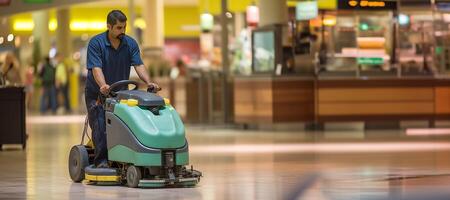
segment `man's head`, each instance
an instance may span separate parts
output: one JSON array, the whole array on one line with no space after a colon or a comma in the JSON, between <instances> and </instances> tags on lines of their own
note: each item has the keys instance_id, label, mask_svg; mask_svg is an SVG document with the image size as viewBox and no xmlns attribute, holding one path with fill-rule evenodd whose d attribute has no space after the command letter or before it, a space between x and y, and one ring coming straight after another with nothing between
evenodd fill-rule
<instances>
[{"instance_id":1,"label":"man's head","mask_svg":"<svg viewBox=\"0 0 450 200\"><path fill-rule=\"evenodd\" d=\"M113 38L121 39L125 34L127 17L125 15L122 11L118 10L113 10L108 14L107 19L107 25L109 32Z\"/></svg>"},{"instance_id":2,"label":"man's head","mask_svg":"<svg viewBox=\"0 0 450 200\"><path fill-rule=\"evenodd\" d=\"M63 57L61 53L57 52L54 57L55 61L58 63L62 62L63 61Z\"/></svg>"}]
</instances>

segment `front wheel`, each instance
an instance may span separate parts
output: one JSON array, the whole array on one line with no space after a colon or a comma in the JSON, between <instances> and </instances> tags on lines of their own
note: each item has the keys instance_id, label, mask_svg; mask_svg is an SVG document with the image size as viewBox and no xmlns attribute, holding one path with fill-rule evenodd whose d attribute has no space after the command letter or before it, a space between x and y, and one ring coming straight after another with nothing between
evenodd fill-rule
<instances>
[{"instance_id":1,"label":"front wheel","mask_svg":"<svg viewBox=\"0 0 450 200\"><path fill-rule=\"evenodd\" d=\"M85 168L89 163L89 159L87 151L84 145L75 145L77 146L73 146L70 152L68 164L69 171L71 179L75 182L80 182L84 179L85 173Z\"/></svg>"},{"instance_id":2,"label":"front wheel","mask_svg":"<svg viewBox=\"0 0 450 200\"><path fill-rule=\"evenodd\" d=\"M141 170L140 168L133 165L132 165L128 167L127 172L127 183L128 187L134 188L138 187L139 181L140 181L142 177Z\"/></svg>"}]
</instances>

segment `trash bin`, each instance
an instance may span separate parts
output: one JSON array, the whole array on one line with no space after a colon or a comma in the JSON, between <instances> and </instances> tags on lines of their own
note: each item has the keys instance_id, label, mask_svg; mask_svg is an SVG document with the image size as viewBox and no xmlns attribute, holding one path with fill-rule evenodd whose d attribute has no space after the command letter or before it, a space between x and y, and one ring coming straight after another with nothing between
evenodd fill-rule
<instances>
[{"instance_id":1,"label":"trash bin","mask_svg":"<svg viewBox=\"0 0 450 200\"><path fill-rule=\"evenodd\" d=\"M26 146L26 136L25 113L25 96L24 87L7 87L1 86L0 89L0 150L2 149L2 145L7 144L21 144L24 150Z\"/></svg>"}]
</instances>

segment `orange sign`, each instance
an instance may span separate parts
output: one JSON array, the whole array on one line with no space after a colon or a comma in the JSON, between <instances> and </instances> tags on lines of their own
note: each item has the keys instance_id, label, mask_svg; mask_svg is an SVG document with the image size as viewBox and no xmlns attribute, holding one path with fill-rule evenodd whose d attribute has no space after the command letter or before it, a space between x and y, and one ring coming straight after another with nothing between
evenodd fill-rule
<instances>
[{"instance_id":1,"label":"orange sign","mask_svg":"<svg viewBox=\"0 0 450 200\"><path fill-rule=\"evenodd\" d=\"M371 10L390 9L396 9L396 1L384 0L339 0L338 3L338 9L349 9L353 10L354 9Z\"/></svg>"}]
</instances>

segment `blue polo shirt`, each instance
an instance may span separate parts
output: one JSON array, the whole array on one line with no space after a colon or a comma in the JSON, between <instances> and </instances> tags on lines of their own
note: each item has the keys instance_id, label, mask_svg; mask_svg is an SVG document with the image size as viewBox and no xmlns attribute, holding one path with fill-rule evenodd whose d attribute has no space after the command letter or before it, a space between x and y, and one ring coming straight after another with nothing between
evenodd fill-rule
<instances>
[{"instance_id":1,"label":"blue polo shirt","mask_svg":"<svg viewBox=\"0 0 450 200\"><path fill-rule=\"evenodd\" d=\"M93 37L89 42L87 52L87 65L88 73L86 83L86 92L92 95L98 96L99 92L99 87L96 82L93 75L92 70L95 67L100 67L104 75L106 83L109 85L121 80L128 80L129 78L131 66L135 66L143 64L142 60L140 56L140 51L137 42L132 38L126 35L122 38L118 48L114 49L108 38L108 31L106 31Z\"/></svg>"}]
</instances>

